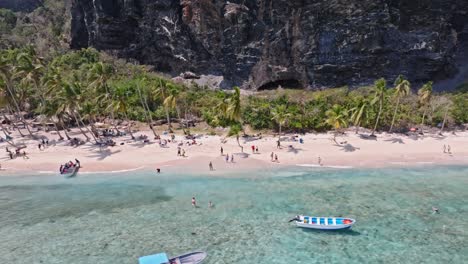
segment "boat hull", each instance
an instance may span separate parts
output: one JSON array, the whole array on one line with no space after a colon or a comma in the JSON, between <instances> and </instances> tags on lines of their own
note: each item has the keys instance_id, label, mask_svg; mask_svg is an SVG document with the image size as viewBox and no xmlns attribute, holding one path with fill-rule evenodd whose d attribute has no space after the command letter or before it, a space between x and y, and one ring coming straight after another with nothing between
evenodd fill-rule
<instances>
[{"instance_id":1,"label":"boat hull","mask_svg":"<svg viewBox=\"0 0 468 264\"><path fill-rule=\"evenodd\" d=\"M208 255L204 252L191 252L193 253L189 253L172 258L171 261L174 261L175 263L186 264L199 264L203 262L203 261L207 256Z\"/></svg>"},{"instance_id":2,"label":"boat hull","mask_svg":"<svg viewBox=\"0 0 468 264\"><path fill-rule=\"evenodd\" d=\"M343 225L331 226L315 225L311 224L307 224L296 222L296 224L298 227L311 229L324 230L336 230L349 229L353 226L351 224L349 225Z\"/></svg>"},{"instance_id":3,"label":"boat hull","mask_svg":"<svg viewBox=\"0 0 468 264\"><path fill-rule=\"evenodd\" d=\"M303 228L321 230L338 230L347 229L351 228L356 221L350 218L332 217L321 217L301 216L297 216L295 220L296 226Z\"/></svg>"},{"instance_id":4,"label":"boat hull","mask_svg":"<svg viewBox=\"0 0 468 264\"><path fill-rule=\"evenodd\" d=\"M66 178L70 178L76 176L76 175L78 172L80 168L80 166L74 166L72 170L68 172L68 171L64 173L60 174Z\"/></svg>"}]
</instances>

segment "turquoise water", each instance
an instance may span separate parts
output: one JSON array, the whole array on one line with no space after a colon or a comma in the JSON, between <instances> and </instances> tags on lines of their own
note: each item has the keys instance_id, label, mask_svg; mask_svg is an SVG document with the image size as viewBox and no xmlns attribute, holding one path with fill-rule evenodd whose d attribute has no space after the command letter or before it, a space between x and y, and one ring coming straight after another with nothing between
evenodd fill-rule
<instances>
[{"instance_id":1,"label":"turquoise water","mask_svg":"<svg viewBox=\"0 0 468 264\"><path fill-rule=\"evenodd\" d=\"M423 263L468 263L468 229L465 222L468 218L468 167L432 167L407 169L351 170L289 169L276 172L265 172L233 177L158 175L143 172L109 175L104 174L84 175L68 180L51 175L0 177L0 263L136 263L139 256L160 252L174 255L197 249L206 251L209 256L205 263ZM288 219L300 213L322 216L345 216L355 218L357 222L353 229L345 232L326 232L301 230L288 223ZM201 208L192 208L190 199L195 195ZM431 206L438 206L442 214L432 214ZM216 208L208 209L208 200L213 200Z\"/></svg>"}]
</instances>

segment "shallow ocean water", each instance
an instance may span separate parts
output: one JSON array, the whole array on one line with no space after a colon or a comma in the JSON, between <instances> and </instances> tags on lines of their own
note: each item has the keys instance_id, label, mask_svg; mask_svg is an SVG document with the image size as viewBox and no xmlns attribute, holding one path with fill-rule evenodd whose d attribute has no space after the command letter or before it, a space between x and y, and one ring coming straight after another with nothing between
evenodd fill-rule
<instances>
[{"instance_id":1,"label":"shallow ocean water","mask_svg":"<svg viewBox=\"0 0 468 264\"><path fill-rule=\"evenodd\" d=\"M352 169L340 170L302 167L221 177L204 175L194 176L156 174L148 172L133 172L125 174L111 174L81 175L72 179L64 179L55 175L0 177L0 263L136 263L139 256L162 252L173 256L197 249L206 251L209 257L205 263L421 263L468 263L468 229L465 223L468 218L468 167L427 167L400 169ZM307 214L317 216L345 216L355 218L357 222L352 230L341 232L326 232L302 230L287 222L296 214ZM197 197L199 208L191 208L191 196ZM431 206L440 207L441 214L432 214ZM213 201L216 208L208 209L209 200Z\"/></svg>"}]
</instances>

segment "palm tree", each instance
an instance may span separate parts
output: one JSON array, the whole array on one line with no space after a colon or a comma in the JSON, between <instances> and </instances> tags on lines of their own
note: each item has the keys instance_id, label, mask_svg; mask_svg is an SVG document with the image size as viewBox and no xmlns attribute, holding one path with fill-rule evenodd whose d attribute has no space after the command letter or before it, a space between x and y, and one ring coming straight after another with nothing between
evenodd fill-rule
<instances>
[{"instance_id":1,"label":"palm tree","mask_svg":"<svg viewBox=\"0 0 468 264\"><path fill-rule=\"evenodd\" d=\"M129 107L127 102L129 95L130 92L127 86L122 85L118 86L117 86L115 91L116 99L114 102L112 106L116 112L121 114L123 115L125 120L128 124L127 130L133 140L135 138L132 132L131 124L128 117L128 107Z\"/></svg>"},{"instance_id":2,"label":"palm tree","mask_svg":"<svg viewBox=\"0 0 468 264\"><path fill-rule=\"evenodd\" d=\"M241 106L240 87L234 87L234 92L228 96L225 96L222 100L217 109L219 114L216 118L221 119L228 121L230 128L230 136L236 135L236 139L239 147L241 148L241 152L243 152L243 147L240 143L239 138L239 132L243 131L242 120L242 111Z\"/></svg>"},{"instance_id":3,"label":"palm tree","mask_svg":"<svg viewBox=\"0 0 468 264\"><path fill-rule=\"evenodd\" d=\"M136 83L136 89L138 93L141 104L144 110L145 118L147 122L155 137L158 137L158 135L154 129L153 125L153 121L150 109L149 108L147 101L147 91L141 91L143 90L145 86L144 86L146 79L142 79L144 80L137 80Z\"/></svg>"},{"instance_id":4,"label":"palm tree","mask_svg":"<svg viewBox=\"0 0 468 264\"><path fill-rule=\"evenodd\" d=\"M343 128L347 127L348 113L348 112L345 108L340 105L334 105L331 109L327 110L326 113L327 118L325 122L329 125L335 130L333 139L336 144L338 144L337 140L336 142L336 137L338 133L340 133Z\"/></svg>"},{"instance_id":5,"label":"palm tree","mask_svg":"<svg viewBox=\"0 0 468 264\"><path fill-rule=\"evenodd\" d=\"M369 107L371 106L371 102L369 102L369 100L365 98L361 98L356 104L356 106L351 109L350 108L351 116L351 121L356 128L355 132L356 134L359 132L359 128L362 124L362 123L367 121L369 117Z\"/></svg>"},{"instance_id":6,"label":"palm tree","mask_svg":"<svg viewBox=\"0 0 468 264\"><path fill-rule=\"evenodd\" d=\"M419 101L422 108L424 109L421 124L421 132L423 132L423 128L425 119L427 112L427 108L431 101L432 97L433 86L432 88L433 82L429 81L421 87L418 91Z\"/></svg>"},{"instance_id":7,"label":"palm tree","mask_svg":"<svg viewBox=\"0 0 468 264\"><path fill-rule=\"evenodd\" d=\"M401 98L408 95L410 92L410 87L411 85L409 81L405 79L402 75L399 75L395 82L395 89L394 94L397 100L394 113L389 131L391 133L393 128L396 117L398 110Z\"/></svg>"},{"instance_id":8,"label":"palm tree","mask_svg":"<svg viewBox=\"0 0 468 264\"><path fill-rule=\"evenodd\" d=\"M41 80L44 75L45 71L45 66L42 58L38 57L33 47L27 45L17 56L17 65L16 69L17 71L15 75L22 81L19 81L27 86L32 85L35 87L34 94L36 94L40 100L39 112L42 116L46 110L45 91L42 84ZM45 131L45 118L43 118L43 125Z\"/></svg>"},{"instance_id":9,"label":"palm tree","mask_svg":"<svg viewBox=\"0 0 468 264\"><path fill-rule=\"evenodd\" d=\"M371 135L374 136L380 120L384 103L385 99L385 95L387 91L386 84L386 80L382 78L375 81L374 88L373 92L375 96L373 102L372 100L372 104L375 104L377 101L379 104L379 110L375 123L374 127L372 131Z\"/></svg>"},{"instance_id":10,"label":"palm tree","mask_svg":"<svg viewBox=\"0 0 468 264\"><path fill-rule=\"evenodd\" d=\"M278 124L279 128L279 142L281 138L282 126L283 126L288 122L292 115L290 115L292 114L287 112L287 106L282 104L281 105L277 105L272 111L272 120L273 120Z\"/></svg>"},{"instance_id":11,"label":"palm tree","mask_svg":"<svg viewBox=\"0 0 468 264\"><path fill-rule=\"evenodd\" d=\"M90 87L94 88L97 95L96 99L99 104L105 109L110 109L111 125L115 128L118 133L119 131L114 121L115 121L114 108L110 107L113 103L114 97L108 84L108 82L114 72L114 70L112 66L108 64L102 62L98 62L93 65L91 69L89 78L90 82Z\"/></svg>"},{"instance_id":12,"label":"palm tree","mask_svg":"<svg viewBox=\"0 0 468 264\"><path fill-rule=\"evenodd\" d=\"M226 116L227 114L228 119L241 123L241 119L242 113L241 105L240 88L236 86L235 88L234 86L234 92L229 98L227 101Z\"/></svg>"},{"instance_id":13,"label":"palm tree","mask_svg":"<svg viewBox=\"0 0 468 264\"><path fill-rule=\"evenodd\" d=\"M22 116L19 104L17 98L17 93L14 87L13 83L15 79L16 73L16 67L13 66L16 61L17 55L17 50L6 50L0 54L0 76L3 80L6 91L5 95L9 98L8 99L13 105L17 113L12 112L15 116L19 117L20 123L21 121L32 138L34 136L29 128L29 126ZM14 125L18 130L22 136L23 136L18 127Z\"/></svg>"},{"instance_id":14,"label":"palm tree","mask_svg":"<svg viewBox=\"0 0 468 264\"><path fill-rule=\"evenodd\" d=\"M439 134L440 135L442 136L444 134L442 134L447 122L448 116L449 113L452 108L453 104L452 100L444 96L440 97L439 96L440 104L441 102L443 108L445 108L444 112L444 116L442 124L440 129Z\"/></svg>"},{"instance_id":15,"label":"palm tree","mask_svg":"<svg viewBox=\"0 0 468 264\"><path fill-rule=\"evenodd\" d=\"M172 132L172 128L170 116L170 110L176 109L177 111L177 99L180 92L180 91L179 87L170 82L159 79L159 84L156 90L157 95L163 100L164 109L165 109L168 126L170 132Z\"/></svg>"}]
</instances>

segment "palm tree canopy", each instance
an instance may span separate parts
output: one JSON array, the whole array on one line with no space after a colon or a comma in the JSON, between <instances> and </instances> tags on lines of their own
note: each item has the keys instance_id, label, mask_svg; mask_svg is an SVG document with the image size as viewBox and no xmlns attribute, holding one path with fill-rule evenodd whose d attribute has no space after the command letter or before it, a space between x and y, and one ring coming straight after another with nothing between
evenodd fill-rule
<instances>
[{"instance_id":1,"label":"palm tree canopy","mask_svg":"<svg viewBox=\"0 0 468 264\"><path fill-rule=\"evenodd\" d=\"M395 96L400 97L401 97L405 96L409 94L411 89L411 85L409 81L405 79L402 75L399 75L395 82Z\"/></svg>"},{"instance_id":2,"label":"palm tree canopy","mask_svg":"<svg viewBox=\"0 0 468 264\"><path fill-rule=\"evenodd\" d=\"M287 123L289 118L291 118L292 114L287 112L287 106L282 104L278 105L272 110L272 120L273 120L279 124L281 126L282 126Z\"/></svg>"},{"instance_id":3,"label":"palm tree canopy","mask_svg":"<svg viewBox=\"0 0 468 264\"><path fill-rule=\"evenodd\" d=\"M338 130L347 126L348 116L348 112L345 108L340 105L334 105L331 109L327 110L326 113L327 118L325 122L336 130Z\"/></svg>"},{"instance_id":4,"label":"palm tree canopy","mask_svg":"<svg viewBox=\"0 0 468 264\"><path fill-rule=\"evenodd\" d=\"M387 93L386 80L383 78L382 78L375 81L373 90L374 96L375 96L373 102L372 100L372 104L375 104L376 102L383 103L383 101L385 97L386 91Z\"/></svg>"},{"instance_id":5,"label":"palm tree canopy","mask_svg":"<svg viewBox=\"0 0 468 264\"><path fill-rule=\"evenodd\" d=\"M241 122L241 117L242 113L241 109L241 105L240 88L238 87L234 87L234 92L227 100L227 105L226 114L227 118L233 121Z\"/></svg>"},{"instance_id":6,"label":"palm tree canopy","mask_svg":"<svg viewBox=\"0 0 468 264\"><path fill-rule=\"evenodd\" d=\"M432 84L433 86L433 82L431 81L429 81L420 88L418 92L420 104L425 105L430 102L432 95L433 89Z\"/></svg>"},{"instance_id":7,"label":"palm tree canopy","mask_svg":"<svg viewBox=\"0 0 468 264\"><path fill-rule=\"evenodd\" d=\"M350 121L353 122L354 126L357 126L368 118L368 110L371 104L371 103L368 99L364 98L362 98L356 103L355 107L351 108L350 111L351 114Z\"/></svg>"}]
</instances>

